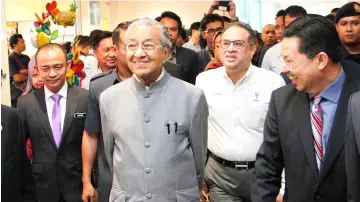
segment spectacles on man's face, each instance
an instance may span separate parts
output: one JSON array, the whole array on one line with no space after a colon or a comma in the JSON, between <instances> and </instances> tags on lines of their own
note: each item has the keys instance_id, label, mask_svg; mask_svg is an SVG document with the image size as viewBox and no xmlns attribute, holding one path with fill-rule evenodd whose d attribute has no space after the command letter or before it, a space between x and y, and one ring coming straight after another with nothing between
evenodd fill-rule
<instances>
[{"instance_id":1,"label":"spectacles on man's face","mask_svg":"<svg viewBox=\"0 0 360 202\"><path fill-rule=\"evenodd\" d=\"M176 27L164 27L168 30L169 34L170 32L174 33L178 31L178 28Z\"/></svg>"},{"instance_id":2,"label":"spectacles on man's face","mask_svg":"<svg viewBox=\"0 0 360 202\"><path fill-rule=\"evenodd\" d=\"M284 60L282 56L280 56L278 57L280 61L282 66L287 68L291 70L296 66L302 63L306 60L308 59L309 60L313 58L317 55L317 54L318 53L314 54L310 56L309 56L305 59L304 59L297 61L296 61L289 63Z\"/></svg>"},{"instance_id":3,"label":"spectacles on man's face","mask_svg":"<svg viewBox=\"0 0 360 202\"><path fill-rule=\"evenodd\" d=\"M233 45L236 49L240 49L245 46L246 42L242 40L236 40L232 41L228 40L222 40L221 39L220 44L223 49L225 49L229 48L232 43Z\"/></svg>"},{"instance_id":4,"label":"spectacles on man's face","mask_svg":"<svg viewBox=\"0 0 360 202\"><path fill-rule=\"evenodd\" d=\"M209 29L203 32L209 35L214 35L215 33L223 31L223 27L218 27L220 28L213 29Z\"/></svg>"},{"instance_id":5,"label":"spectacles on man's face","mask_svg":"<svg viewBox=\"0 0 360 202\"><path fill-rule=\"evenodd\" d=\"M152 42L146 42L142 44L140 44L136 42L130 42L130 43L125 45L126 50L133 52L136 52L138 50L139 46L140 46L143 51L152 51L156 49L156 47L163 47L162 45L156 44Z\"/></svg>"}]
</instances>

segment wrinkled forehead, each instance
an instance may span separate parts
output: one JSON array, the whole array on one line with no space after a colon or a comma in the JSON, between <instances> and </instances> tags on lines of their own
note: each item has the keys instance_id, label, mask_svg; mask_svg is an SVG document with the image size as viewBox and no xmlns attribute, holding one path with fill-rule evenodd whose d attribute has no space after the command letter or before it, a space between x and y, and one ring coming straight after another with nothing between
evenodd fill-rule
<instances>
[{"instance_id":1,"label":"wrinkled forehead","mask_svg":"<svg viewBox=\"0 0 360 202\"><path fill-rule=\"evenodd\" d=\"M160 32L159 28L156 27L156 25L137 25L139 26L130 27L127 31L125 35L125 41L126 43L133 42L154 41L159 41L160 39Z\"/></svg>"},{"instance_id":2,"label":"wrinkled forehead","mask_svg":"<svg viewBox=\"0 0 360 202\"><path fill-rule=\"evenodd\" d=\"M248 41L250 35L248 31L244 28L236 26L234 26L225 30L221 37L222 40L242 40L246 42Z\"/></svg>"}]
</instances>

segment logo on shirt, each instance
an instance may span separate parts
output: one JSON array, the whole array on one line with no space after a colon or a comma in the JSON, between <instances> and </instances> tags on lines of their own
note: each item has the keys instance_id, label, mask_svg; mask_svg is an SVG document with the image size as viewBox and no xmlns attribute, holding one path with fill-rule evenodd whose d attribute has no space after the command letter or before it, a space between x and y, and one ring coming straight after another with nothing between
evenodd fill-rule
<instances>
[{"instance_id":1,"label":"logo on shirt","mask_svg":"<svg viewBox=\"0 0 360 202\"><path fill-rule=\"evenodd\" d=\"M259 98L259 92L257 91L254 93L255 97L254 102L258 102L259 101L258 96Z\"/></svg>"}]
</instances>

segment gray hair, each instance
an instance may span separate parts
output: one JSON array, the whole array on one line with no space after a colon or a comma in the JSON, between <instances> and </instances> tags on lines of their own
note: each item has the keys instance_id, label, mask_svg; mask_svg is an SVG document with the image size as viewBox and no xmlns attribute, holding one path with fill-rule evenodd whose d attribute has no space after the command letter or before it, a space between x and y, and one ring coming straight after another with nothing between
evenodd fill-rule
<instances>
[{"instance_id":1,"label":"gray hair","mask_svg":"<svg viewBox=\"0 0 360 202\"><path fill-rule=\"evenodd\" d=\"M150 18L146 17L147 18L142 18L135 21L129 26L125 34L125 43L127 43L129 39L129 34L132 29L136 27L143 26L154 26L159 29L160 35L160 40L164 51L168 47L172 48L171 47L172 45L170 40L168 30L159 22Z\"/></svg>"}]
</instances>

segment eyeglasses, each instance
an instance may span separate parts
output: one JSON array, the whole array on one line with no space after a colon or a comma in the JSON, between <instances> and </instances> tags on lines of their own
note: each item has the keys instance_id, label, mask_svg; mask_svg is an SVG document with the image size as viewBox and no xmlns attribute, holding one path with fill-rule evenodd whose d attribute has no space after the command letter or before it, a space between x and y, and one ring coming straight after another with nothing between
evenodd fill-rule
<instances>
[{"instance_id":1,"label":"eyeglasses","mask_svg":"<svg viewBox=\"0 0 360 202\"><path fill-rule=\"evenodd\" d=\"M142 45L137 43L130 43L126 45L125 46L126 50L133 51L131 52L136 52L138 49L140 45L142 47L140 48L144 51L150 51L155 50L156 47L164 47L161 45L157 45L147 42L143 44Z\"/></svg>"},{"instance_id":2,"label":"eyeglasses","mask_svg":"<svg viewBox=\"0 0 360 202\"><path fill-rule=\"evenodd\" d=\"M178 28L176 27L164 27L168 30L169 34L171 32L177 32L178 30Z\"/></svg>"},{"instance_id":3,"label":"eyeglasses","mask_svg":"<svg viewBox=\"0 0 360 202\"><path fill-rule=\"evenodd\" d=\"M221 39L220 44L223 49L226 49L230 47L231 43L233 43L233 45L236 49L240 49L245 46L246 42L242 40L236 40L232 41L228 40L222 40Z\"/></svg>"},{"instance_id":4,"label":"eyeglasses","mask_svg":"<svg viewBox=\"0 0 360 202\"><path fill-rule=\"evenodd\" d=\"M223 27L222 27L215 29L210 29L203 32L206 33L210 35L213 35L218 32L222 32L223 31Z\"/></svg>"},{"instance_id":5,"label":"eyeglasses","mask_svg":"<svg viewBox=\"0 0 360 202\"><path fill-rule=\"evenodd\" d=\"M280 62L282 63L280 64L284 67L286 67L290 69L290 70L294 68L293 67L302 63L303 62L307 59L309 60L313 58L317 55L317 54L318 53L314 54L310 56L309 56L305 59L289 63L288 63L284 60L282 56L280 56L278 57Z\"/></svg>"}]
</instances>

